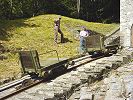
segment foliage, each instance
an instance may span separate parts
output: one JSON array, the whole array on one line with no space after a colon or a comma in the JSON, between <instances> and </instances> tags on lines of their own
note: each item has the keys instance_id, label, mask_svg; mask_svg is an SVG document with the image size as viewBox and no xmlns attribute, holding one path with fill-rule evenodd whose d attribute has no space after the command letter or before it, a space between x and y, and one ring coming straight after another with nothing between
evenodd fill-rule
<instances>
[{"instance_id":1,"label":"foliage","mask_svg":"<svg viewBox=\"0 0 133 100\"><path fill-rule=\"evenodd\" d=\"M26 18L34 16L41 14L58 14L70 17L83 19L87 21L93 21L102 22L107 19L109 19L111 23L112 22L119 22L120 12L120 0L81 0L80 11L79 15L78 16L77 7L77 1L79 0L0 0L0 17L4 19L9 19L22 18Z\"/></svg>"}]
</instances>

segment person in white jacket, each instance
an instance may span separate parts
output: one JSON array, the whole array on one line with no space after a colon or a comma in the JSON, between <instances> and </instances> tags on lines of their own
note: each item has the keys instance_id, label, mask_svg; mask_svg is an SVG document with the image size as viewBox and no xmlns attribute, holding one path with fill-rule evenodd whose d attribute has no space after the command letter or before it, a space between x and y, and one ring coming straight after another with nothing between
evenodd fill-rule
<instances>
[{"instance_id":1,"label":"person in white jacket","mask_svg":"<svg viewBox=\"0 0 133 100\"><path fill-rule=\"evenodd\" d=\"M80 31L80 53L83 54L87 52L86 43L86 37L90 36L89 35L89 34L85 27L84 26L82 31Z\"/></svg>"}]
</instances>

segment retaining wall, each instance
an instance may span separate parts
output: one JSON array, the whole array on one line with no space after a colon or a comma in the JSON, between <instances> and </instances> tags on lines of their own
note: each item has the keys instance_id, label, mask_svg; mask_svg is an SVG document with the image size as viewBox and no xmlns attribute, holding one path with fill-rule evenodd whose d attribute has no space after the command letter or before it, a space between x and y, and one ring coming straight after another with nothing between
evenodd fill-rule
<instances>
[{"instance_id":1,"label":"retaining wall","mask_svg":"<svg viewBox=\"0 0 133 100\"><path fill-rule=\"evenodd\" d=\"M70 96L74 93L75 90L83 84L88 83L88 85L94 82L103 78L107 73L113 69L116 69L124 64L128 63L132 60L133 56L133 50L131 49L123 49L122 51L110 57L106 57L92 62L84 65L80 67L79 67L75 70L58 77L50 82L46 83L42 83L21 93L16 96L13 97L7 100L18 100L22 99L27 100L27 99L36 100L68 100Z\"/></svg>"}]
</instances>

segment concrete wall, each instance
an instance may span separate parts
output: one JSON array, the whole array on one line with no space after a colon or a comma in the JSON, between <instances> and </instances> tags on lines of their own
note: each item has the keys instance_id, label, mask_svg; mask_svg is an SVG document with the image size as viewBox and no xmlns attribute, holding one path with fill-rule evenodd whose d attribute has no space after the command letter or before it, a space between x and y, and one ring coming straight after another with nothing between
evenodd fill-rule
<instances>
[{"instance_id":1,"label":"concrete wall","mask_svg":"<svg viewBox=\"0 0 133 100\"><path fill-rule=\"evenodd\" d=\"M133 23L133 0L120 0L120 26L121 40L122 46L126 47L130 47L131 45L131 27Z\"/></svg>"}]
</instances>

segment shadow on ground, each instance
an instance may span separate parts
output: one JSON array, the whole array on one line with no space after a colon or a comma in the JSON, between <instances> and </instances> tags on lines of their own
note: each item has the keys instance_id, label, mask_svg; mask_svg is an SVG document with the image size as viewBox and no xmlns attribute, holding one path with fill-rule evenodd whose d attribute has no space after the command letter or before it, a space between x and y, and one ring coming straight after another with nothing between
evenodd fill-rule
<instances>
[{"instance_id":1,"label":"shadow on ground","mask_svg":"<svg viewBox=\"0 0 133 100\"><path fill-rule=\"evenodd\" d=\"M64 42L63 43L71 42L72 44L72 41L67 38L64 38Z\"/></svg>"},{"instance_id":2,"label":"shadow on ground","mask_svg":"<svg viewBox=\"0 0 133 100\"><path fill-rule=\"evenodd\" d=\"M9 33L10 31L16 28L25 27L32 27L30 28L36 27L40 27L40 26L33 23L27 24L26 21L27 23L27 19L20 19L18 20L0 20L0 41L8 41L10 37L12 37L13 34Z\"/></svg>"}]
</instances>

